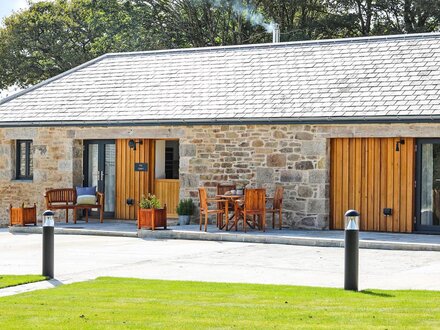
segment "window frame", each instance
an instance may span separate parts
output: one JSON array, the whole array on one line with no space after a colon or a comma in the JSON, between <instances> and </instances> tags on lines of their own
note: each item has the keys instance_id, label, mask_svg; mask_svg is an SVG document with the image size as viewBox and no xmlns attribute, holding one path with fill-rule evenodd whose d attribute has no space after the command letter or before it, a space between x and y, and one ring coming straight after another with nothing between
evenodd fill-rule
<instances>
[{"instance_id":1,"label":"window frame","mask_svg":"<svg viewBox=\"0 0 440 330\"><path fill-rule=\"evenodd\" d=\"M17 140L16 143L16 177L15 175L16 180L33 180L33 170L31 174L31 172L30 163L32 155L32 145L33 141L31 140ZM21 175L21 171L20 171L22 163L21 154L22 149L21 145L25 142L25 175Z\"/></svg>"}]
</instances>

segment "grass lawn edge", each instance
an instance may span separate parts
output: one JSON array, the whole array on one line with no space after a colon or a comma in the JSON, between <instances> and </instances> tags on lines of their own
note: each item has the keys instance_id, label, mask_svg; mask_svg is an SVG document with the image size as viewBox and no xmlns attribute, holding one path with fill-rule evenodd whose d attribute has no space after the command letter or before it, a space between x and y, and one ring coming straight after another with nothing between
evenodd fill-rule
<instances>
[{"instance_id":1,"label":"grass lawn edge","mask_svg":"<svg viewBox=\"0 0 440 330\"><path fill-rule=\"evenodd\" d=\"M44 281L48 279L46 276L38 275L32 275L29 274L25 275L0 275L0 290L16 286L22 285Z\"/></svg>"}]
</instances>

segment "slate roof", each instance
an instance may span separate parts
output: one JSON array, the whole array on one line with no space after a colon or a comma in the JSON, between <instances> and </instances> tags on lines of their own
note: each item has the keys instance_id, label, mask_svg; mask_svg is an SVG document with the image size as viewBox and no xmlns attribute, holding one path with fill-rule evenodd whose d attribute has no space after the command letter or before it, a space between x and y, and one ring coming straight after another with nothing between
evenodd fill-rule
<instances>
[{"instance_id":1,"label":"slate roof","mask_svg":"<svg viewBox=\"0 0 440 330\"><path fill-rule=\"evenodd\" d=\"M137 124L220 122L330 122L429 121L440 119L440 33L410 35L240 46L174 50L131 53L107 54L10 97L0 101L0 126L12 125Z\"/></svg>"}]
</instances>

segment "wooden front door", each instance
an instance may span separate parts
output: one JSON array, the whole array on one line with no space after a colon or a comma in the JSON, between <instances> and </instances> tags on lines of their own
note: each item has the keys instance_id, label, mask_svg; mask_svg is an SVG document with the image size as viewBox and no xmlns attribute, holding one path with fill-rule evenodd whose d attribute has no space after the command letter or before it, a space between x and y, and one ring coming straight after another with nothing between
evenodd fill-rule
<instances>
[{"instance_id":1,"label":"wooden front door","mask_svg":"<svg viewBox=\"0 0 440 330\"><path fill-rule=\"evenodd\" d=\"M146 195L154 191L154 140L144 139L120 139L116 141L116 194L115 217L118 219L129 219L133 220L137 218L138 203L142 195ZM142 166L146 164L146 169Z\"/></svg>"},{"instance_id":2,"label":"wooden front door","mask_svg":"<svg viewBox=\"0 0 440 330\"><path fill-rule=\"evenodd\" d=\"M167 217L177 217L176 209L179 199L179 157L178 152L179 148L178 141L171 141L147 139L120 139L116 141L116 189L115 218L120 219L135 220L137 216L138 204L142 196L149 193L154 194L158 197L162 205L167 204Z\"/></svg>"},{"instance_id":3,"label":"wooden front door","mask_svg":"<svg viewBox=\"0 0 440 330\"><path fill-rule=\"evenodd\" d=\"M331 140L330 208L330 229L344 229L344 212L350 209L357 209L360 213L360 229L367 231L412 232L414 217L414 177L415 151L413 138L338 138ZM391 209L391 215L384 215L385 208Z\"/></svg>"}]
</instances>

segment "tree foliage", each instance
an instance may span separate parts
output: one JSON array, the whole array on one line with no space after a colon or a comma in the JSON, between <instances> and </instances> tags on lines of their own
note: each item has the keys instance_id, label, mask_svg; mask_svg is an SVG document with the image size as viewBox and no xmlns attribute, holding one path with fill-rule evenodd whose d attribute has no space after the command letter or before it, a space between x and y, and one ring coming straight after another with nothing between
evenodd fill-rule
<instances>
[{"instance_id":1,"label":"tree foliage","mask_svg":"<svg viewBox=\"0 0 440 330\"><path fill-rule=\"evenodd\" d=\"M5 19L0 30L0 89L13 85L26 86L31 85L65 71L86 61L108 52L132 51L269 42L271 38L269 22L275 21L281 25L281 40L286 41L437 31L440 26L440 1L436 0L55 0L31 3L29 8L13 14Z\"/></svg>"}]
</instances>

